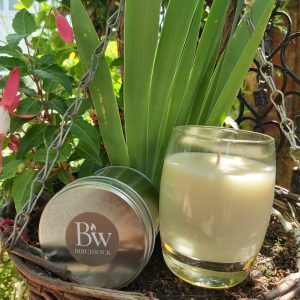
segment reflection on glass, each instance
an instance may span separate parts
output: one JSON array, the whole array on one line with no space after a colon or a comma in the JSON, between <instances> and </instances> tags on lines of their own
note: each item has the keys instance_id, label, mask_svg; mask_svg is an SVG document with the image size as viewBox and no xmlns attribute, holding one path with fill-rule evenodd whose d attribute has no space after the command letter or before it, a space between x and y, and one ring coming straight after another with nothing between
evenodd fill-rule
<instances>
[{"instance_id":1,"label":"reflection on glass","mask_svg":"<svg viewBox=\"0 0 300 300\"><path fill-rule=\"evenodd\" d=\"M249 269L262 245L269 221L272 206L275 180L275 153L274 140L269 136L243 131L234 131L222 128L197 126L184 126L175 129L171 138L163 169L160 193L160 229L164 258L169 268L179 277L195 285L213 288L226 288L237 284L247 277Z\"/></svg>"}]
</instances>

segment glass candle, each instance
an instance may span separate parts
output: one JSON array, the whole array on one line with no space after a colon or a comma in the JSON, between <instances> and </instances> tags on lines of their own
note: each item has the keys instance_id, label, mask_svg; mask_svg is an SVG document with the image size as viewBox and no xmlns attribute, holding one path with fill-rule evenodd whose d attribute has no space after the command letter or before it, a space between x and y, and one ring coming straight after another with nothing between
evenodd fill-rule
<instances>
[{"instance_id":1,"label":"glass candle","mask_svg":"<svg viewBox=\"0 0 300 300\"><path fill-rule=\"evenodd\" d=\"M160 193L160 229L164 259L171 271L184 280L195 285L212 288L225 288L236 285L245 279L249 273L250 268L262 245L268 225L271 213L275 181L275 147L273 138L262 134L240 130L203 126L182 126L174 129L164 162Z\"/></svg>"}]
</instances>

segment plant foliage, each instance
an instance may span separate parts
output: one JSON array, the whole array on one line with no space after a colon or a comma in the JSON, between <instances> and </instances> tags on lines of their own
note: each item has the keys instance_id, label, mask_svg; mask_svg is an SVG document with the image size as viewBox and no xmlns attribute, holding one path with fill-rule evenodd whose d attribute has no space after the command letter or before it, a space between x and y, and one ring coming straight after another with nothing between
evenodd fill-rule
<instances>
[{"instance_id":1,"label":"plant foliage","mask_svg":"<svg viewBox=\"0 0 300 300\"><path fill-rule=\"evenodd\" d=\"M241 86L261 40L273 7L275 0L259 1L252 2L252 7L243 9L243 1L226 0L213 2L204 26L201 21L202 13L207 11L206 2L201 0L190 0L188 6L183 0L169 0L163 24L160 23L161 4L159 0L148 1L126 0L125 7L124 97L125 121L125 138L131 166L143 172L158 186L164 157L169 138L174 126L189 124L205 124L221 126ZM76 39L79 44L88 39L94 40L96 46L95 32L90 26L88 30L82 31L82 19L87 17L80 0L71 0L71 12ZM105 100L115 106L115 99L105 96L105 89L98 84L98 93L93 102L99 101L99 93L104 101L99 103L98 111L105 109ZM231 30L225 30L228 9L237 2ZM92 49L82 48L78 50L81 61L88 61ZM124 148L123 140L119 137L117 141L105 142L106 147ZM107 67L98 70L109 84L110 73ZM113 126L119 126L119 120L114 113L112 117ZM127 161L126 151L117 159ZM252 21L253 28L246 22L250 17ZM117 136L119 131L111 131ZM231 33L224 38L226 32Z\"/></svg>"},{"instance_id":2,"label":"plant foliage","mask_svg":"<svg viewBox=\"0 0 300 300\"><path fill-rule=\"evenodd\" d=\"M83 73L84 63L80 64L75 43L67 44L61 39L57 30L55 20L54 8L41 0L39 5L35 1L21 0L18 5L19 10L14 17L12 25L14 33L8 35L5 42L0 43L0 72L1 76L0 85L1 90L5 85L8 73L16 67L20 70L21 79L20 90L22 98L16 112L20 115L34 115L29 119L24 119L17 117L11 117L10 131L4 139L3 168L0 177L0 193L3 200L14 198L16 209L21 209L28 197L30 185L38 171L42 168L45 163L46 152L59 128L62 117L74 99L78 82ZM81 177L90 175L108 162L92 99L87 95L72 127L68 138L46 184L47 190L54 193L58 181L67 184L78 176ZM114 89L120 87L120 73L112 71L113 80L108 88L108 92L114 101L116 100ZM108 50L110 55L107 60L111 63L116 58L116 42L111 42ZM63 14L69 13L66 3L56 2L56 9ZM109 115L114 108L119 118L117 106L113 108L106 107ZM114 153L126 156L120 149L114 148ZM121 125L119 125L120 135L124 140ZM113 134L112 139L107 142L113 144ZM106 72L110 72L108 64ZM118 163L125 163L124 159Z\"/></svg>"}]
</instances>

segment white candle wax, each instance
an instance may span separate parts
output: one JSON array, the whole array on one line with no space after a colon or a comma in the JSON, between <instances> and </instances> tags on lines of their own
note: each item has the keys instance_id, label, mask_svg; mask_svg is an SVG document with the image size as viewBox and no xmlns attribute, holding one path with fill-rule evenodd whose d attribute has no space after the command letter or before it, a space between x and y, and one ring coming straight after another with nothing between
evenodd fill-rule
<instances>
[{"instance_id":1,"label":"white candle wax","mask_svg":"<svg viewBox=\"0 0 300 300\"><path fill-rule=\"evenodd\" d=\"M237 156L221 155L220 163L217 165L217 155L210 153L175 153L166 158L162 176L160 199L160 215L161 233L163 242L177 252L188 257L207 261L224 263L243 262L248 260L257 254L262 244L269 221L272 205L275 180L275 169L260 162Z\"/></svg>"}]
</instances>

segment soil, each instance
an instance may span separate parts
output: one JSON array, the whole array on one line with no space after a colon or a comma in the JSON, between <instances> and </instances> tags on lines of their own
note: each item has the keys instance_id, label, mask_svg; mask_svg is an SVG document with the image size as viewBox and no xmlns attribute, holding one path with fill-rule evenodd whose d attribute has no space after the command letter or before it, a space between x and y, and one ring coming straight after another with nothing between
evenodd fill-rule
<instances>
[{"instance_id":1,"label":"soil","mask_svg":"<svg viewBox=\"0 0 300 300\"><path fill-rule=\"evenodd\" d=\"M183 300L210 299L216 300L237 299L253 297L259 292L264 292L273 289L277 285L280 280L297 271L296 264L296 243L293 234L285 232L278 220L274 217L272 217L263 246L253 266L249 276L244 282L237 286L226 290L218 290L206 289L192 286L178 278L167 268L162 256L159 238L157 240L154 252L148 264L136 280L124 290L137 291L144 293L151 291L156 298L162 300L185 299Z\"/></svg>"},{"instance_id":2,"label":"soil","mask_svg":"<svg viewBox=\"0 0 300 300\"><path fill-rule=\"evenodd\" d=\"M217 290L200 288L191 285L178 278L169 270L164 261L162 255L159 237L157 238L155 248L152 256L148 264L137 278L127 287L123 290L145 293L151 292L155 298L162 300L195 300L199 299L208 300L220 300L235 299L252 298L260 292L265 292L274 289L280 281L289 275L298 271L296 265L297 248L295 239L292 233L285 232L282 226L276 217L272 216L262 248L256 259L256 260L247 279L239 285L229 289L223 289ZM40 212L34 214L35 218L34 223L38 222ZM37 237L37 232L29 232L30 236ZM36 226L29 226L29 228L36 228Z\"/></svg>"}]
</instances>

